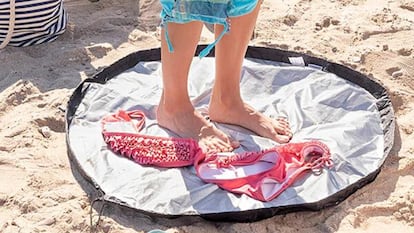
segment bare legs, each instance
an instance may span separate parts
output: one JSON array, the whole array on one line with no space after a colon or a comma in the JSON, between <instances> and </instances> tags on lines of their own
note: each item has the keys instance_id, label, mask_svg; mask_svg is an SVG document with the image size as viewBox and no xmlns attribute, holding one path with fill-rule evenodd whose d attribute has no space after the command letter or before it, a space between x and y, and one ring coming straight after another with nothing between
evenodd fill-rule
<instances>
[{"instance_id":1,"label":"bare legs","mask_svg":"<svg viewBox=\"0 0 414 233\"><path fill-rule=\"evenodd\" d=\"M157 113L157 120L160 125L171 130L183 137L189 137L197 140L203 149L218 151L230 151L238 146L238 142L233 142L221 131L214 127L195 110L189 98L187 89L188 73L202 29L202 22L193 22L184 24L168 23L169 36L174 45L174 53L169 53L163 30L162 35L161 52L163 79L163 91ZM260 6L258 5L253 12L244 16L231 19L231 29L216 46L216 77L209 109L210 119L219 122L239 125L251 130L259 135L269 138L281 143L290 141L291 134L287 121L282 119L273 120L256 111L241 100L239 86L242 64L249 40L255 24ZM224 29L220 26L216 26L216 37Z\"/></svg>"},{"instance_id":2,"label":"bare legs","mask_svg":"<svg viewBox=\"0 0 414 233\"><path fill-rule=\"evenodd\" d=\"M229 33L224 36L216 46L216 77L209 109L210 119L217 122L233 124L241 126L251 130L261 136L269 138L281 143L285 143L289 141L292 135L288 123L285 119L281 118L275 120L265 116L248 105L244 103L241 97L239 86L243 59L246 52L248 43L252 34L259 11L260 5L259 3L255 10L249 14L239 17L231 18L231 29ZM220 34L223 29L222 25L216 25L215 31L216 37Z\"/></svg>"},{"instance_id":3,"label":"bare legs","mask_svg":"<svg viewBox=\"0 0 414 233\"><path fill-rule=\"evenodd\" d=\"M169 129L183 137L196 139L204 150L224 151L229 151L238 146L237 142L231 142L227 135L216 128L199 113L194 108L189 98L187 89L188 73L192 59L194 55L196 46L199 40L203 24L200 22L190 22L192 23L182 24L169 23L168 28L169 36L174 46L174 53L169 53L164 34L162 31L161 53L163 80L163 92L157 112L157 119L159 124L164 127Z\"/></svg>"}]
</instances>

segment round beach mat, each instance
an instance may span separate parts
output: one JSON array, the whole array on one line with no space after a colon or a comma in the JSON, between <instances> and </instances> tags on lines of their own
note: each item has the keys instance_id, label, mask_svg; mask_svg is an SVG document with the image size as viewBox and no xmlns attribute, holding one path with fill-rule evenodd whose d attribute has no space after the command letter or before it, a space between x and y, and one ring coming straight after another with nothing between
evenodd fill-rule
<instances>
[{"instance_id":1,"label":"round beach mat","mask_svg":"<svg viewBox=\"0 0 414 233\"><path fill-rule=\"evenodd\" d=\"M162 90L160 48L136 52L122 59L81 83L75 90L69 102L66 114L67 138L69 156L86 180L92 184L104 202L128 207L149 215L170 217L189 216L198 216L221 221L254 221L282 213L303 210L318 210L338 203L369 182L374 180L393 145L395 123L392 105L384 87L360 73L341 65L307 55L268 48L249 47L243 66L241 81L241 91L243 99L258 110L271 117L283 116L288 118L294 134L292 143L318 139L329 146L335 167L323 170L321 175L310 174L299 180L272 201L262 202L243 195L228 192L213 184L203 182L197 175L193 166L181 168L160 168L140 165L111 151L103 140L100 119L120 109L129 110L141 109L146 115L146 124L142 132L152 135L177 137L173 133L157 125L155 112ZM214 55L200 59L194 56L189 77L189 93L194 105L198 110L206 112L214 79ZM278 146L275 142L258 136L247 130L233 125L215 124L221 130L240 141L241 145L235 152L252 151ZM205 46L199 46L197 52L201 51Z\"/></svg>"}]
</instances>

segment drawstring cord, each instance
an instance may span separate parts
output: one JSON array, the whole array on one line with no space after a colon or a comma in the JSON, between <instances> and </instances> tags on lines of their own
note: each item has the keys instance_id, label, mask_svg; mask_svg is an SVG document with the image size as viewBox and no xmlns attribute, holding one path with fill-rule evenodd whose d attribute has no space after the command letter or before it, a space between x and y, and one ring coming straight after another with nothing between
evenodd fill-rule
<instances>
[{"instance_id":1,"label":"drawstring cord","mask_svg":"<svg viewBox=\"0 0 414 233\"><path fill-rule=\"evenodd\" d=\"M228 19L227 19L222 22L218 24L222 24L224 27L223 31L221 33L218 37L214 42L210 44L199 53L199 57L202 58L208 55L218 42L223 38L226 33L230 31L230 27L229 24ZM168 49L170 53L174 52L174 49L171 40L169 36L168 29L168 22L169 17L167 16L166 16L161 25L164 27L164 34Z\"/></svg>"},{"instance_id":2,"label":"drawstring cord","mask_svg":"<svg viewBox=\"0 0 414 233\"><path fill-rule=\"evenodd\" d=\"M331 169L333 166L333 162L329 155L325 155L315 160L309 164L309 167L315 175L319 175L322 173L322 169L325 167L329 169Z\"/></svg>"},{"instance_id":3,"label":"drawstring cord","mask_svg":"<svg viewBox=\"0 0 414 233\"><path fill-rule=\"evenodd\" d=\"M169 36L168 29L168 22L169 16L166 16L161 25L162 25L163 28L164 26L164 31L166 43L167 43L168 49L170 53L174 52L174 49L171 41Z\"/></svg>"},{"instance_id":4,"label":"drawstring cord","mask_svg":"<svg viewBox=\"0 0 414 233\"><path fill-rule=\"evenodd\" d=\"M90 218L90 233L95 233L100 223L101 217L103 213L104 208L106 204L106 203L102 195L101 193L101 195L93 200L90 205L90 214L89 212ZM97 201L102 201L103 203L98 213L98 218L94 226L93 222L93 215L92 217L93 211L93 207L96 202L99 202Z\"/></svg>"},{"instance_id":5,"label":"drawstring cord","mask_svg":"<svg viewBox=\"0 0 414 233\"><path fill-rule=\"evenodd\" d=\"M211 44L210 44L204 49L200 52L199 57L202 58L208 55L215 46L224 36L229 30L230 29L229 24L227 20L226 20L222 23L224 27L224 29L223 30L217 39Z\"/></svg>"}]
</instances>

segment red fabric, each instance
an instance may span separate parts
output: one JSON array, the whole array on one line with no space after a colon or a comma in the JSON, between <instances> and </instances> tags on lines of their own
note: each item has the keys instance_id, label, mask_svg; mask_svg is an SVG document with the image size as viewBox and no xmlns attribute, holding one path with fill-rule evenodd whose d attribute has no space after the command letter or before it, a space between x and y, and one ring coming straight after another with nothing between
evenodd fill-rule
<instances>
[{"instance_id":1,"label":"red fabric","mask_svg":"<svg viewBox=\"0 0 414 233\"><path fill-rule=\"evenodd\" d=\"M230 153L204 153L195 140L179 138L169 138L139 134L145 123L145 115L140 111L125 111L121 110L117 113L107 116L102 120L102 131L105 142L114 151L142 165L150 165L162 167L180 167L194 165L198 176L206 182L216 184L220 187L231 192L248 195L253 198L263 201L273 200L307 171L312 171L317 174L325 167L332 167L329 148L320 141L313 141L298 143L290 143L257 152L246 152L238 154ZM113 132L107 131L105 125L111 122L123 122L132 124L137 133ZM260 163L267 164L267 169L256 171L251 174L237 174L237 168L242 170L248 166ZM202 173L211 169L216 169L218 174L231 173L234 177L228 179L221 177L214 179Z\"/></svg>"},{"instance_id":2,"label":"red fabric","mask_svg":"<svg viewBox=\"0 0 414 233\"><path fill-rule=\"evenodd\" d=\"M220 153L209 155L201 154L196 158L195 165L198 176L206 182L216 184L220 187L231 192L250 195L253 198L263 201L269 201L274 199L299 178L306 171L318 171L324 167L331 167L332 164L328 147L320 141L311 141L300 143L289 143L258 152L247 152L230 156L220 156ZM231 173L238 168L264 161L264 156L271 154L272 152L275 156L270 169L266 170L259 170L255 173L250 175L241 175L235 178L226 179L218 178L217 179L209 178L202 172L208 166L214 169L221 169L222 173ZM270 193L264 190L264 186L269 183L276 184Z\"/></svg>"},{"instance_id":3,"label":"red fabric","mask_svg":"<svg viewBox=\"0 0 414 233\"><path fill-rule=\"evenodd\" d=\"M133 111L127 112L120 110L118 113L105 117L102 121L103 134L104 140L113 151L133 160L138 163L144 165L152 165L162 167L180 167L192 165L194 162L195 155L201 151L196 141L192 139L174 138L168 138L153 136L139 134L139 132L145 123L145 115L140 111ZM132 123L132 119L138 120L134 127L137 131L136 133L114 132L109 132L105 129L105 125L109 122L128 122Z\"/></svg>"}]
</instances>

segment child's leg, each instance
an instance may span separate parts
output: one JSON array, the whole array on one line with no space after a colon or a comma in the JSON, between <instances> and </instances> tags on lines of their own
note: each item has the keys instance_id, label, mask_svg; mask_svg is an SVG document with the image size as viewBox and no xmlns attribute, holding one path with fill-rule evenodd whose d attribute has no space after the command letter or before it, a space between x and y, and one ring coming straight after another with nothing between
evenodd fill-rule
<instances>
[{"instance_id":1,"label":"child's leg","mask_svg":"<svg viewBox=\"0 0 414 233\"><path fill-rule=\"evenodd\" d=\"M292 135L287 120L281 119L274 120L262 114L243 102L240 93L240 82L242 65L249 41L254 28L260 7L259 3L254 11L246 15L230 19L231 26L230 32L223 37L216 46L216 78L209 109L210 118L214 121L238 125L251 130L259 135L272 139L280 143L284 143L289 141ZM216 25L215 33L217 37L223 30L222 26Z\"/></svg>"},{"instance_id":2,"label":"child's leg","mask_svg":"<svg viewBox=\"0 0 414 233\"><path fill-rule=\"evenodd\" d=\"M166 42L164 30L162 31L161 54L162 65L163 91L157 112L157 120L160 125L167 128L183 137L196 139L202 148L217 151L229 151L234 150L227 135L215 128L199 113L194 108L189 98L187 88L188 74L190 66L202 29L202 22L191 22L186 24L168 23L168 32L174 48L174 52L170 53Z\"/></svg>"}]
</instances>

